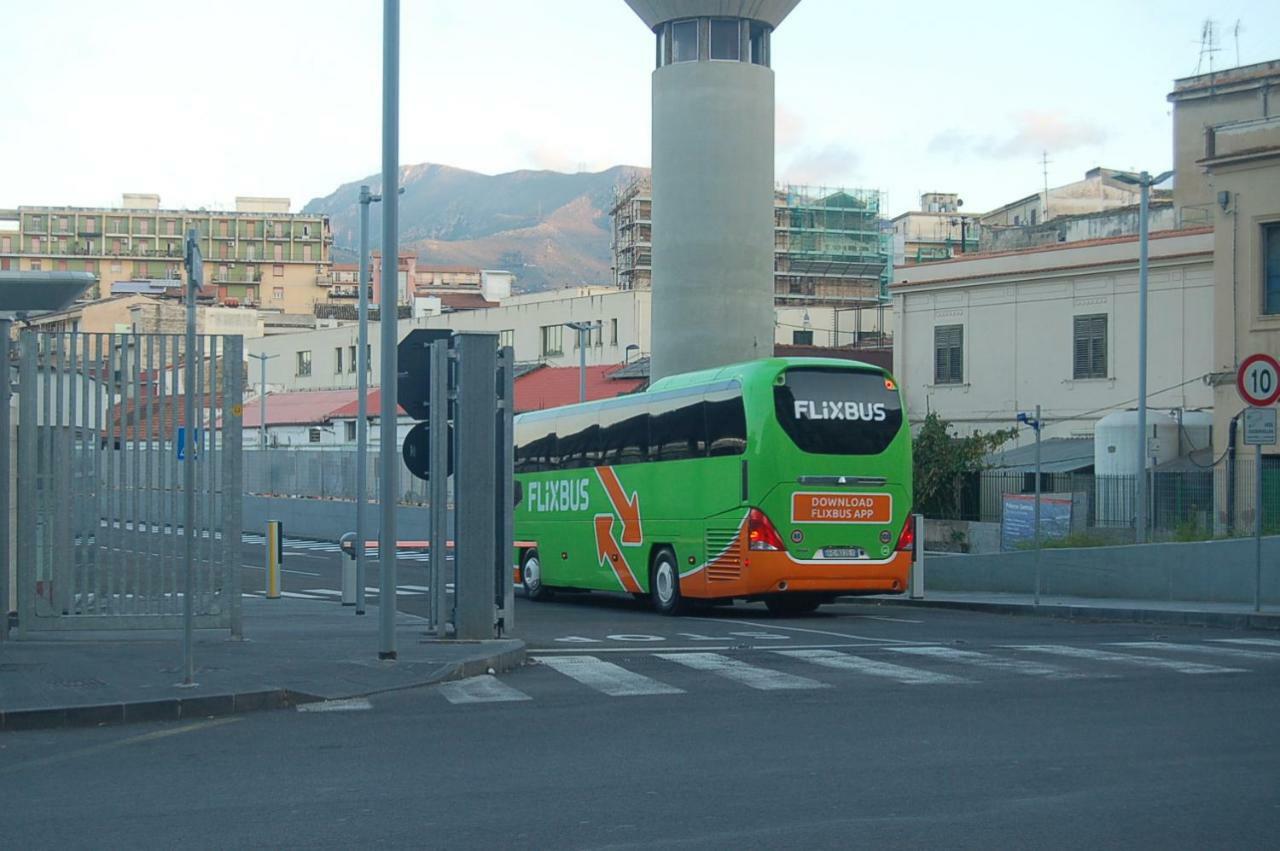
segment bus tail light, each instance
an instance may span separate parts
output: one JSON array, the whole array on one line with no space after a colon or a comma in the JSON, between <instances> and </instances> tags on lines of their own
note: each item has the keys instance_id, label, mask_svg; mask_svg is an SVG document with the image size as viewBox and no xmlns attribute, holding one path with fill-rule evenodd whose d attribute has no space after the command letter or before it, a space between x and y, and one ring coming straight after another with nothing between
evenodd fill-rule
<instances>
[{"instance_id":1,"label":"bus tail light","mask_svg":"<svg viewBox=\"0 0 1280 851\"><path fill-rule=\"evenodd\" d=\"M747 519L748 548L752 551L782 551L784 547L783 542L776 528L765 514L757 508L752 507L749 512Z\"/></svg>"},{"instance_id":2,"label":"bus tail light","mask_svg":"<svg viewBox=\"0 0 1280 851\"><path fill-rule=\"evenodd\" d=\"M908 513L899 537L895 551L904 552L910 552L914 551L915 537L915 531L914 516Z\"/></svg>"}]
</instances>

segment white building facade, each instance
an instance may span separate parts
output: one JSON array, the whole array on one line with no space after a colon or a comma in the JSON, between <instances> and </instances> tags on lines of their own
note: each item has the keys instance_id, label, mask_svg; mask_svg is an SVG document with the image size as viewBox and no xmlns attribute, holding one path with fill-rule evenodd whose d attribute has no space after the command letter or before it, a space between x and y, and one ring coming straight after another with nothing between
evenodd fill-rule
<instances>
[{"instance_id":1,"label":"white building facade","mask_svg":"<svg viewBox=\"0 0 1280 851\"><path fill-rule=\"evenodd\" d=\"M1014 427L1018 412L1032 412L1041 405L1045 437L1091 437L1097 421L1113 411L1136 407L1138 376L1138 242L1133 236L963 258L896 269L893 287L894 371L905 392L911 422L918 425L929 412L937 412L961 433ZM1148 402L1154 410L1212 410L1214 398L1208 378L1213 369L1214 287L1212 231L1203 229L1154 233L1150 240ZM1019 441L1032 439L1023 429Z\"/></svg>"}]
</instances>

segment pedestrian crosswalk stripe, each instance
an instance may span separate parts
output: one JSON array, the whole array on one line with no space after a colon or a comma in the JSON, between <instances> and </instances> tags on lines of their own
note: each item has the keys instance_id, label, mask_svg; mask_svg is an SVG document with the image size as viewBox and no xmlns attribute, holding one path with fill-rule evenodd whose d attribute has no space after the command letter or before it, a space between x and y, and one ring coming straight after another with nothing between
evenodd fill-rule
<instances>
[{"instance_id":1,"label":"pedestrian crosswalk stripe","mask_svg":"<svg viewBox=\"0 0 1280 851\"><path fill-rule=\"evenodd\" d=\"M446 683L439 686L440 691L449 702L455 704L466 704L531 700L530 696L519 690L507 685L491 675L484 675Z\"/></svg>"},{"instance_id":2,"label":"pedestrian crosswalk stripe","mask_svg":"<svg viewBox=\"0 0 1280 851\"><path fill-rule=\"evenodd\" d=\"M802 650L773 650L776 654L809 662L818 665L839 670L845 670L892 679L903 684L953 684L973 682L960 677L922 670L829 650Z\"/></svg>"},{"instance_id":3,"label":"pedestrian crosswalk stripe","mask_svg":"<svg viewBox=\"0 0 1280 851\"><path fill-rule=\"evenodd\" d=\"M1276 647L1280 648L1280 639L1250 638L1232 638L1228 639L1212 639L1212 641L1223 643L1246 645L1259 646Z\"/></svg>"},{"instance_id":4,"label":"pedestrian crosswalk stripe","mask_svg":"<svg viewBox=\"0 0 1280 851\"><path fill-rule=\"evenodd\" d=\"M1219 647L1191 644L1185 644L1157 641L1141 641L1139 642L1112 642L1112 646L1140 649L1160 650L1219 656L1240 659L1272 661L1280 661L1280 654L1272 652L1243 649L1236 647Z\"/></svg>"},{"instance_id":5,"label":"pedestrian crosswalk stripe","mask_svg":"<svg viewBox=\"0 0 1280 851\"><path fill-rule=\"evenodd\" d=\"M897 647L887 648L894 652L909 654L1024 675L1045 677L1051 679L1075 679L1086 678L1092 675L1073 672L1065 669L1041 663L1012 659L1006 659L982 653L938 646L922 646L918 647Z\"/></svg>"},{"instance_id":6,"label":"pedestrian crosswalk stripe","mask_svg":"<svg viewBox=\"0 0 1280 851\"><path fill-rule=\"evenodd\" d=\"M826 688L827 684L808 678L753 665L716 653L660 653L656 656L693 669L715 674L759 690L809 689Z\"/></svg>"},{"instance_id":7,"label":"pedestrian crosswalk stripe","mask_svg":"<svg viewBox=\"0 0 1280 851\"><path fill-rule=\"evenodd\" d=\"M583 684L614 697L683 693L683 690L589 655L561 656L537 657L541 663Z\"/></svg>"},{"instance_id":8,"label":"pedestrian crosswalk stripe","mask_svg":"<svg viewBox=\"0 0 1280 851\"><path fill-rule=\"evenodd\" d=\"M1056 655L1071 658L1084 659L1172 670L1191 675L1241 672L1245 669L1224 667L1155 657L1088 649L1063 645L1005 645L1012 649Z\"/></svg>"}]
</instances>

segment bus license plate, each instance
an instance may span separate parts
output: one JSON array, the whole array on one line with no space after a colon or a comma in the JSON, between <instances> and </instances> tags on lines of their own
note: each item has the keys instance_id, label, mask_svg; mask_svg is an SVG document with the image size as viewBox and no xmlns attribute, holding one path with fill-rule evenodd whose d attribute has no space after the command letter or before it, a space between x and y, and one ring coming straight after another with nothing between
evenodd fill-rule
<instances>
[{"instance_id":1,"label":"bus license plate","mask_svg":"<svg viewBox=\"0 0 1280 851\"><path fill-rule=\"evenodd\" d=\"M823 557L830 559L859 559L867 557L864 549L853 547L825 547L823 550Z\"/></svg>"}]
</instances>

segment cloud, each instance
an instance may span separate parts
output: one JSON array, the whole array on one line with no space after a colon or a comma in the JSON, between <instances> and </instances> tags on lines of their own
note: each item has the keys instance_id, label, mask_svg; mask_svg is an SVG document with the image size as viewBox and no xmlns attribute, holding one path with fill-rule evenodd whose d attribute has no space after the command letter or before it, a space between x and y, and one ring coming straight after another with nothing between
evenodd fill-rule
<instances>
[{"instance_id":1,"label":"cloud","mask_svg":"<svg viewBox=\"0 0 1280 851\"><path fill-rule=\"evenodd\" d=\"M788 163L786 167L780 170L781 179L787 183L822 185L836 185L849 182L853 177L861 161L859 155L853 150L843 145L832 143L820 149L802 151Z\"/></svg>"},{"instance_id":2,"label":"cloud","mask_svg":"<svg viewBox=\"0 0 1280 851\"><path fill-rule=\"evenodd\" d=\"M777 103L775 109L775 149L784 151L792 149L799 145L804 136L805 121L799 113L782 103Z\"/></svg>"},{"instance_id":3,"label":"cloud","mask_svg":"<svg viewBox=\"0 0 1280 851\"><path fill-rule=\"evenodd\" d=\"M1007 135L978 135L954 129L943 130L930 140L927 149L930 154L950 154L955 157L972 156L1000 159L1049 151L1060 152L1099 145L1106 141L1108 135L1104 129L1088 121L1051 113L1032 110L1020 110L1011 115L1011 125Z\"/></svg>"}]
</instances>

